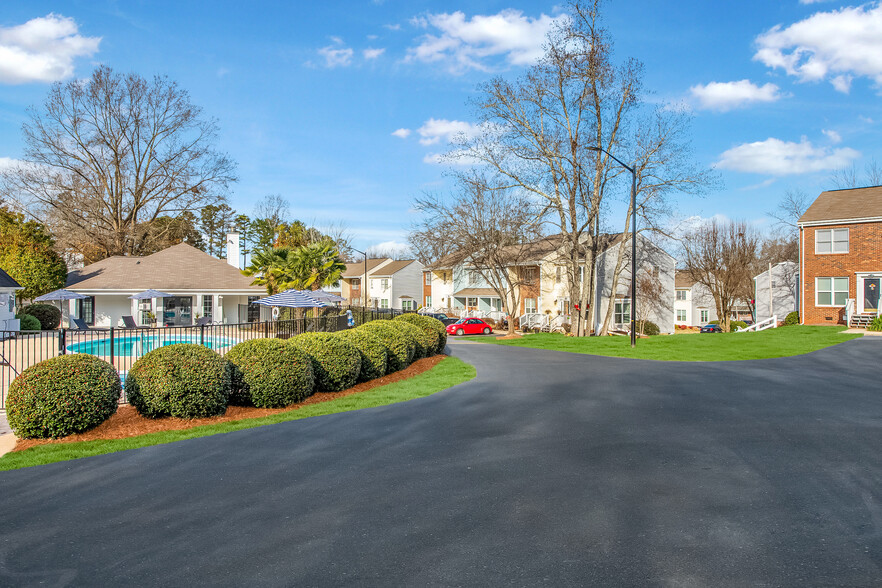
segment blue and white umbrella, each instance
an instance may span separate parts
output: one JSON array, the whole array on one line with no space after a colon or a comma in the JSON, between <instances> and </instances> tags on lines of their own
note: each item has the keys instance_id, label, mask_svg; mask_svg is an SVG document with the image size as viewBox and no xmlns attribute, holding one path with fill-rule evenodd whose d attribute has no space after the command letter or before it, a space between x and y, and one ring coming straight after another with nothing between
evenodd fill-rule
<instances>
[{"instance_id":1,"label":"blue and white umbrella","mask_svg":"<svg viewBox=\"0 0 882 588\"><path fill-rule=\"evenodd\" d=\"M37 302L52 301L75 300L84 299L88 297L87 296L65 289L59 289L40 296L33 299Z\"/></svg>"},{"instance_id":2,"label":"blue and white umbrella","mask_svg":"<svg viewBox=\"0 0 882 588\"><path fill-rule=\"evenodd\" d=\"M141 300L156 298L162 298L171 297L175 295L171 294L152 289L149 289L142 292L133 295L129 297L130 299Z\"/></svg>"},{"instance_id":3,"label":"blue and white umbrella","mask_svg":"<svg viewBox=\"0 0 882 588\"><path fill-rule=\"evenodd\" d=\"M321 299L313 296L313 291L292 289L258 300L256 303L260 305L274 307L306 308L325 307L331 305Z\"/></svg>"}]
</instances>

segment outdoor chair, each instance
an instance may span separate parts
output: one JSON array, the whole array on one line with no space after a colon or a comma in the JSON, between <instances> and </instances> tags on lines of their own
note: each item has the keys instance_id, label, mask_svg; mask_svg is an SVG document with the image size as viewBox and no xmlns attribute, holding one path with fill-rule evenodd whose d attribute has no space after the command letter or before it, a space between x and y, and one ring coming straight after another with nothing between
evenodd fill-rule
<instances>
[{"instance_id":1,"label":"outdoor chair","mask_svg":"<svg viewBox=\"0 0 882 588\"><path fill-rule=\"evenodd\" d=\"M91 330L89 326L85 322L83 319L79 318L69 317L72 324L72 328L76 330Z\"/></svg>"},{"instance_id":2,"label":"outdoor chair","mask_svg":"<svg viewBox=\"0 0 882 588\"><path fill-rule=\"evenodd\" d=\"M133 317L129 315L123 315L122 318L125 328L132 329L139 329L146 328L137 324Z\"/></svg>"}]
</instances>

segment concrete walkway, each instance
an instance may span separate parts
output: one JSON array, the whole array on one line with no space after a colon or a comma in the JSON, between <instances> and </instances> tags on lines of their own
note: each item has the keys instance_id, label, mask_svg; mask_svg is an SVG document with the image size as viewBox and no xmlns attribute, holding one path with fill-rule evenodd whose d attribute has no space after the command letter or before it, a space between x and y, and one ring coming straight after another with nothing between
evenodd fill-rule
<instances>
[{"instance_id":1,"label":"concrete walkway","mask_svg":"<svg viewBox=\"0 0 882 588\"><path fill-rule=\"evenodd\" d=\"M0 474L0 494L8 508L0 509L0 585L521 586L879 586L882 582L882 400L878 372L882 351L877 339L862 338L803 356L768 360L700 364L631 360L489 345L450 345L453 354L476 365L478 376L470 382L418 400Z\"/></svg>"}]
</instances>

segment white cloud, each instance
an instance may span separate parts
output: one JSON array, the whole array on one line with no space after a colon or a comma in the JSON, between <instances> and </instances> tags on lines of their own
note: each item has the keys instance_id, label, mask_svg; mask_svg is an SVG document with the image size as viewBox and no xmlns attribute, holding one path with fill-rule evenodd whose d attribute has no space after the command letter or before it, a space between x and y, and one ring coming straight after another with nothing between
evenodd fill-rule
<instances>
[{"instance_id":1,"label":"white cloud","mask_svg":"<svg viewBox=\"0 0 882 588\"><path fill-rule=\"evenodd\" d=\"M79 57L89 57L98 51L101 37L85 37L78 34L78 26L72 18L54 14L50 14L44 17L35 18L21 25L10 27L0 27L0 83L15 84L34 82L54 82L74 76L74 60Z\"/></svg>"},{"instance_id":2,"label":"white cloud","mask_svg":"<svg viewBox=\"0 0 882 588\"><path fill-rule=\"evenodd\" d=\"M372 60L377 58L381 56L385 52L385 48L368 48L363 50L363 55L364 59L368 60Z\"/></svg>"},{"instance_id":3,"label":"white cloud","mask_svg":"<svg viewBox=\"0 0 882 588\"><path fill-rule=\"evenodd\" d=\"M391 254L396 255L409 252L410 248L407 243L405 243L393 240L388 240L383 242L372 245L366 250L369 254Z\"/></svg>"},{"instance_id":4,"label":"white cloud","mask_svg":"<svg viewBox=\"0 0 882 588\"><path fill-rule=\"evenodd\" d=\"M850 148L842 148L832 149L824 147L816 147L804 137L799 143L783 141L775 138L770 138L764 141L742 144L725 151L716 165L723 169L749 173L754 173L778 176L836 170L847 166L860 156L859 152Z\"/></svg>"},{"instance_id":5,"label":"white cloud","mask_svg":"<svg viewBox=\"0 0 882 588\"><path fill-rule=\"evenodd\" d=\"M402 25L398 24L385 24L387 25L383 25L383 27L389 30L396 31L400 30Z\"/></svg>"},{"instance_id":6,"label":"white cloud","mask_svg":"<svg viewBox=\"0 0 882 588\"><path fill-rule=\"evenodd\" d=\"M0 172L17 166L24 163L23 161L12 158L4 157L0 157Z\"/></svg>"},{"instance_id":7,"label":"white cloud","mask_svg":"<svg viewBox=\"0 0 882 588\"><path fill-rule=\"evenodd\" d=\"M476 137L481 131L481 126L463 121L429 118L417 131L421 138L419 141L422 145L429 145L436 144L443 139L448 142L454 137L458 135L463 134L469 137Z\"/></svg>"},{"instance_id":8,"label":"white cloud","mask_svg":"<svg viewBox=\"0 0 882 588\"><path fill-rule=\"evenodd\" d=\"M431 14L411 20L411 24L420 28L430 28L437 31L423 36L417 46L409 49L406 61L437 62L445 63L451 72L460 73L469 69L488 70L487 57L503 57L510 65L530 65L542 56L542 44L547 33L556 19L543 14L536 18L527 17L520 10L506 9L494 15L475 15L470 19L462 12Z\"/></svg>"},{"instance_id":9,"label":"white cloud","mask_svg":"<svg viewBox=\"0 0 882 588\"><path fill-rule=\"evenodd\" d=\"M322 48L317 51L325 60L325 66L329 68L350 66L354 52L352 48L342 46L338 43Z\"/></svg>"},{"instance_id":10,"label":"white cloud","mask_svg":"<svg viewBox=\"0 0 882 588\"><path fill-rule=\"evenodd\" d=\"M772 68L780 68L803 81L821 81L829 78L836 90L847 93L853 76L863 76L872 79L877 85L882 86L882 3L871 2L864 5L817 13L803 20L786 27L778 25L758 36L756 40L758 49L753 58Z\"/></svg>"},{"instance_id":11,"label":"white cloud","mask_svg":"<svg viewBox=\"0 0 882 588\"><path fill-rule=\"evenodd\" d=\"M835 130L822 130L822 133L827 136L831 143L836 144L841 143L842 139L841 135Z\"/></svg>"},{"instance_id":12,"label":"white cloud","mask_svg":"<svg viewBox=\"0 0 882 588\"><path fill-rule=\"evenodd\" d=\"M405 128L399 128L391 133L392 135L400 138L405 139L411 134L412 130Z\"/></svg>"},{"instance_id":13,"label":"white cloud","mask_svg":"<svg viewBox=\"0 0 882 588\"><path fill-rule=\"evenodd\" d=\"M783 97L777 85L769 83L759 87L746 79L732 82L712 82L705 85L695 85L690 88L691 95L698 101L699 107L712 110L727 111L757 102L773 102Z\"/></svg>"}]
</instances>

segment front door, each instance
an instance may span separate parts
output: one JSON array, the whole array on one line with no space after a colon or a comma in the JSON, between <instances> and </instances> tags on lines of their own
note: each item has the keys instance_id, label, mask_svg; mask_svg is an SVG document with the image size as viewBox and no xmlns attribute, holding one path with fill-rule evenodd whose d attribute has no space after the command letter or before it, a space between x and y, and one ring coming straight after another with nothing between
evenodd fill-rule
<instances>
[{"instance_id":1,"label":"front door","mask_svg":"<svg viewBox=\"0 0 882 588\"><path fill-rule=\"evenodd\" d=\"M876 313L879 307L880 287L880 278L866 278L863 280L864 286L864 297L863 312L868 313Z\"/></svg>"}]
</instances>

